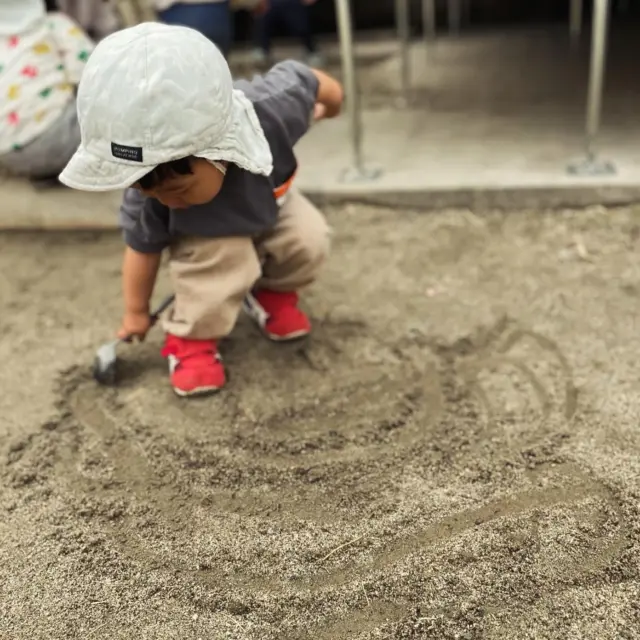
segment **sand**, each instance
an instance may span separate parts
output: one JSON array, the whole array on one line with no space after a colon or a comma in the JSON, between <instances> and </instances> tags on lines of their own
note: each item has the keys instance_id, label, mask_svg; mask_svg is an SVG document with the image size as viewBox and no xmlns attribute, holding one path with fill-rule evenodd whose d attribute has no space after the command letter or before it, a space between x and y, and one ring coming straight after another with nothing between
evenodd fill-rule
<instances>
[{"instance_id":1,"label":"sand","mask_svg":"<svg viewBox=\"0 0 640 640\"><path fill-rule=\"evenodd\" d=\"M187 402L172 395L159 351L159 330L144 344L122 348L121 382L116 389L98 389L88 374L95 349L117 329L121 307L119 283L120 238L115 234L0 235L0 579L0 639L314 639L531 639L596 640L640 638L640 400L639 389L640 209L475 214L457 211L428 214L353 206L326 212L335 230L333 258L304 301L315 322L315 333L309 342L287 347L267 344L244 317L222 350L230 375L229 387L215 398ZM169 290L164 272L157 298Z\"/></svg>"}]
</instances>

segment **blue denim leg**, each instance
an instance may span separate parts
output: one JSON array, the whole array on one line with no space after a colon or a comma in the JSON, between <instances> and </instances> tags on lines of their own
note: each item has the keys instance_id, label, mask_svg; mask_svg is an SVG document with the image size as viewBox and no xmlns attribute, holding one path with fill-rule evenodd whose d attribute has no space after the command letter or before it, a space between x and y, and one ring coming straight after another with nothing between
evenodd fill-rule
<instances>
[{"instance_id":1,"label":"blue denim leg","mask_svg":"<svg viewBox=\"0 0 640 640\"><path fill-rule=\"evenodd\" d=\"M160 20L166 24L186 26L199 31L217 45L224 55L228 56L233 40L233 24L228 0L223 1L200 4L175 4L166 10L158 13Z\"/></svg>"},{"instance_id":2,"label":"blue denim leg","mask_svg":"<svg viewBox=\"0 0 640 640\"><path fill-rule=\"evenodd\" d=\"M255 25L255 33L256 45L268 54L270 50L271 38L276 28L280 25L285 27L290 35L300 39L308 53L314 53L316 49L309 18L309 7L300 0L270 0L268 12L263 16L256 18Z\"/></svg>"},{"instance_id":3,"label":"blue denim leg","mask_svg":"<svg viewBox=\"0 0 640 640\"><path fill-rule=\"evenodd\" d=\"M316 49L315 41L313 37L309 15L310 7L299 0L276 0L279 7L281 18L283 22L292 36L300 39L307 53L315 53Z\"/></svg>"}]
</instances>

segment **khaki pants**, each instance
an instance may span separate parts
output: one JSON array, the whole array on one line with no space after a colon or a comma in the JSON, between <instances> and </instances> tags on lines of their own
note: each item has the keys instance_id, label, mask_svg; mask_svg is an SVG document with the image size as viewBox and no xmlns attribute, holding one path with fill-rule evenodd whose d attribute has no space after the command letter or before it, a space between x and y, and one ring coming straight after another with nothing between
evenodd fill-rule
<instances>
[{"instance_id":1,"label":"khaki pants","mask_svg":"<svg viewBox=\"0 0 640 640\"><path fill-rule=\"evenodd\" d=\"M179 337L205 340L222 338L231 332L239 315L245 295L256 286L276 291L297 291L314 281L329 249L329 229L323 216L302 194L293 190L280 210L279 219L274 229L259 238L243 237L209 238L201 237L182 238L170 249L170 272L176 298L175 303L163 322L165 331Z\"/></svg>"}]
</instances>

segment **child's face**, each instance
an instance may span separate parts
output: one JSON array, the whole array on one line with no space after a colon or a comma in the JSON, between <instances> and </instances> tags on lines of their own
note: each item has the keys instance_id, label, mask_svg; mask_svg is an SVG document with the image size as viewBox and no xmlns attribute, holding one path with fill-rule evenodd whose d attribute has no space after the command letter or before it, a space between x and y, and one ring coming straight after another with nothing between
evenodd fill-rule
<instances>
[{"instance_id":1,"label":"child's face","mask_svg":"<svg viewBox=\"0 0 640 640\"><path fill-rule=\"evenodd\" d=\"M219 194L224 178L223 173L208 161L200 158L192 158L191 163L192 174L176 175L169 178L153 188L147 190L139 188L147 196L156 199L166 206L173 209L182 209L209 202Z\"/></svg>"}]
</instances>

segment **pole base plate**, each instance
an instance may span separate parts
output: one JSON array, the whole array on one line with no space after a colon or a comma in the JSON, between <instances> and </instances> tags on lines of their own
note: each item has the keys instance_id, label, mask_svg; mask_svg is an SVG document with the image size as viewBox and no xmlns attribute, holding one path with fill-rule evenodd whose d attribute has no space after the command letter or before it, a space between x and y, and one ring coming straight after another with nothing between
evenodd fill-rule
<instances>
[{"instance_id":1,"label":"pole base plate","mask_svg":"<svg viewBox=\"0 0 640 640\"><path fill-rule=\"evenodd\" d=\"M350 184L372 182L380 178L383 172L382 168L378 166L366 166L358 167L354 166L346 169L341 173L340 182Z\"/></svg>"},{"instance_id":2,"label":"pole base plate","mask_svg":"<svg viewBox=\"0 0 640 640\"><path fill-rule=\"evenodd\" d=\"M582 177L595 177L615 175L617 172L615 166L612 162L598 158L594 156L590 156L581 160L575 161L568 165L567 170L569 174Z\"/></svg>"}]
</instances>

